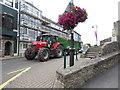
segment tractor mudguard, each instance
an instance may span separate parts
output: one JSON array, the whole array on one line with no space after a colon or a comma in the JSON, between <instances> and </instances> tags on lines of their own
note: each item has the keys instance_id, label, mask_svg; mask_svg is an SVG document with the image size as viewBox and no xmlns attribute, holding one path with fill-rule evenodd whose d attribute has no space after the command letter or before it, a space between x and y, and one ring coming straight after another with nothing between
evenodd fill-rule
<instances>
[{"instance_id":1,"label":"tractor mudguard","mask_svg":"<svg viewBox=\"0 0 120 90\"><path fill-rule=\"evenodd\" d=\"M60 43L56 43L54 44L52 49L55 49L60 45L64 46Z\"/></svg>"}]
</instances>

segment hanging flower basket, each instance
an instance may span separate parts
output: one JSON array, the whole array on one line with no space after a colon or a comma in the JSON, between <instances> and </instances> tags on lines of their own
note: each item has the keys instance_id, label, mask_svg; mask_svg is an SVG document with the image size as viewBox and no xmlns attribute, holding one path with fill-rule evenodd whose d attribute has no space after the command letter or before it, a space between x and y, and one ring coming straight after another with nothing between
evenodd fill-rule
<instances>
[{"instance_id":1,"label":"hanging flower basket","mask_svg":"<svg viewBox=\"0 0 120 90\"><path fill-rule=\"evenodd\" d=\"M63 28L63 30L72 30L77 26L79 22L85 22L85 20L86 20L88 15L87 14L86 10L83 8L82 10L80 7L74 6L75 7L71 7L71 12L64 13L61 15L59 15L59 19L57 24L61 25Z\"/></svg>"}]
</instances>

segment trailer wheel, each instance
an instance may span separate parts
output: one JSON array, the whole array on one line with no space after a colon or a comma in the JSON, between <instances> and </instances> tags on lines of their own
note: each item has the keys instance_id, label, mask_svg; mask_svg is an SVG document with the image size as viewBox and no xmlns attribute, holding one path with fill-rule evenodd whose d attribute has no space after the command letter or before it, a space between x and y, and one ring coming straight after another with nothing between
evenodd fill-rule
<instances>
[{"instance_id":1,"label":"trailer wheel","mask_svg":"<svg viewBox=\"0 0 120 90\"><path fill-rule=\"evenodd\" d=\"M50 58L49 57L50 52L48 48L41 48L38 53L38 60L40 60L42 62L46 61Z\"/></svg>"},{"instance_id":2,"label":"trailer wheel","mask_svg":"<svg viewBox=\"0 0 120 90\"><path fill-rule=\"evenodd\" d=\"M56 50L56 55L55 56L59 58L63 56L63 46L61 45L59 45Z\"/></svg>"},{"instance_id":3,"label":"trailer wheel","mask_svg":"<svg viewBox=\"0 0 120 90\"><path fill-rule=\"evenodd\" d=\"M27 49L25 51L25 58L28 60L33 60L34 59L36 55L36 51L35 50Z\"/></svg>"}]
</instances>

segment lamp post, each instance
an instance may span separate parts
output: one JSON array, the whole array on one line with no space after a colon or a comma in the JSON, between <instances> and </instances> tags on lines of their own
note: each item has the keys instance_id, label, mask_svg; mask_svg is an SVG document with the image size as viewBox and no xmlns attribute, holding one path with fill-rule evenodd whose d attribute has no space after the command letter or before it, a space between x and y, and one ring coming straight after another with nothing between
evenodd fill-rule
<instances>
[{"instance_id":1,"label":"lamp post","mask_svg":"<svg viewBox=\"0 0 120 90\"><path fill-rule=\"evenodd\" d=\"M19 1L18 4L18 10L19 8L18 17L18 56L20 56L20 15L21 9L20 4L21 6L21 1Z\"/></svg>"},{"instance_id":2,"label":"lamp post","mask_svg":"<svg viewBox=\"0 0 120 90\"><path fill-rule=\"evenodd\" d=\"M70 67L73 66L74 66L74 50L75 52L74 45L74 34L72 29L70 33L71 34L70 47Z\"/></svg>"},{"instance_id":3,"label":"lamp post","mask_svg":"<svg viewBox=\"0 0 120 90\"><path fill-rule=\"evenodd\" d=\"M98 45L98 39L97 32L98 34L97 29L97 25L95 25L96 30L94 31L96 39L96 45ZM91 27L94 28L94 26Z\"/></svg>"}]
</instances>

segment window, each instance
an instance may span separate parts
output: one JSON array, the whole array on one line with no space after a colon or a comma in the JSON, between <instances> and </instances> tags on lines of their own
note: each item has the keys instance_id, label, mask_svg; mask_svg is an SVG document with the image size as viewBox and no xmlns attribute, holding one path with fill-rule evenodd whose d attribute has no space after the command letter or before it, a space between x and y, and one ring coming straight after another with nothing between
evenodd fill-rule
<instances>
[{"instance_id":1,"label":"window","mask_svg":"<svg viewBox=\"0 0 120 90\"><path fill-rule=\"evenodd\" d=\"M27 34L27 28L23 28L23 34Z\"/></svg>"},{"instance_id":2,"label":"window","mask_svg":"<svg viewBox=\"0 0 120 90\"><path fill-rule=\"evenodd\" d=\"M33 30L29 30L29 34L30 40L35 40L35 31Z\"/></svg>"},{"instance_id":3,"label":"window","mask_svg":"<svg viewBox=\"0 0 120 90\"><path fill-rule=\"evenodd\" d=\"M7 14L3 14L2 17L2 26L4 27L13 29L14 20L14 16L13 18L12 16Z\"/></svg>"},{"instance_id":4,"label":"window","mask_svg":"<svg viewBox=\"0 0 120 90\"><path fill-rule=\"evenodd\" d=\"M13 7L13 0L6 0L5 3L5 4L10 6Z\"/></svg>"},{"instance_id":5,"label":"window","mask_svg":"<svg viewBox=\"0 0 120 90\"><path fill-rule=\"evenodd\" d=\"M3 2L3 0L0 0L0 2Z\"/></svg>"},{"instance_id":6,"label":"window","mask_svg":"<svg viewBox=\"0 0 120 90\"><path fill-rule=\"evenodd\" d=\"M19 9L18 8L18 0L15 0L15 8Z\"/></svg>"},{"instance_id":7,"label":"window","mask_svg":"<svg viewBox=\"0 0 120 90\"><path fill-rule=\"evenodd\" d=\"M25 50L28 46L28 44L26 43L25 44L24 42L23 47Z\"/></svg>"}]
</instances>

